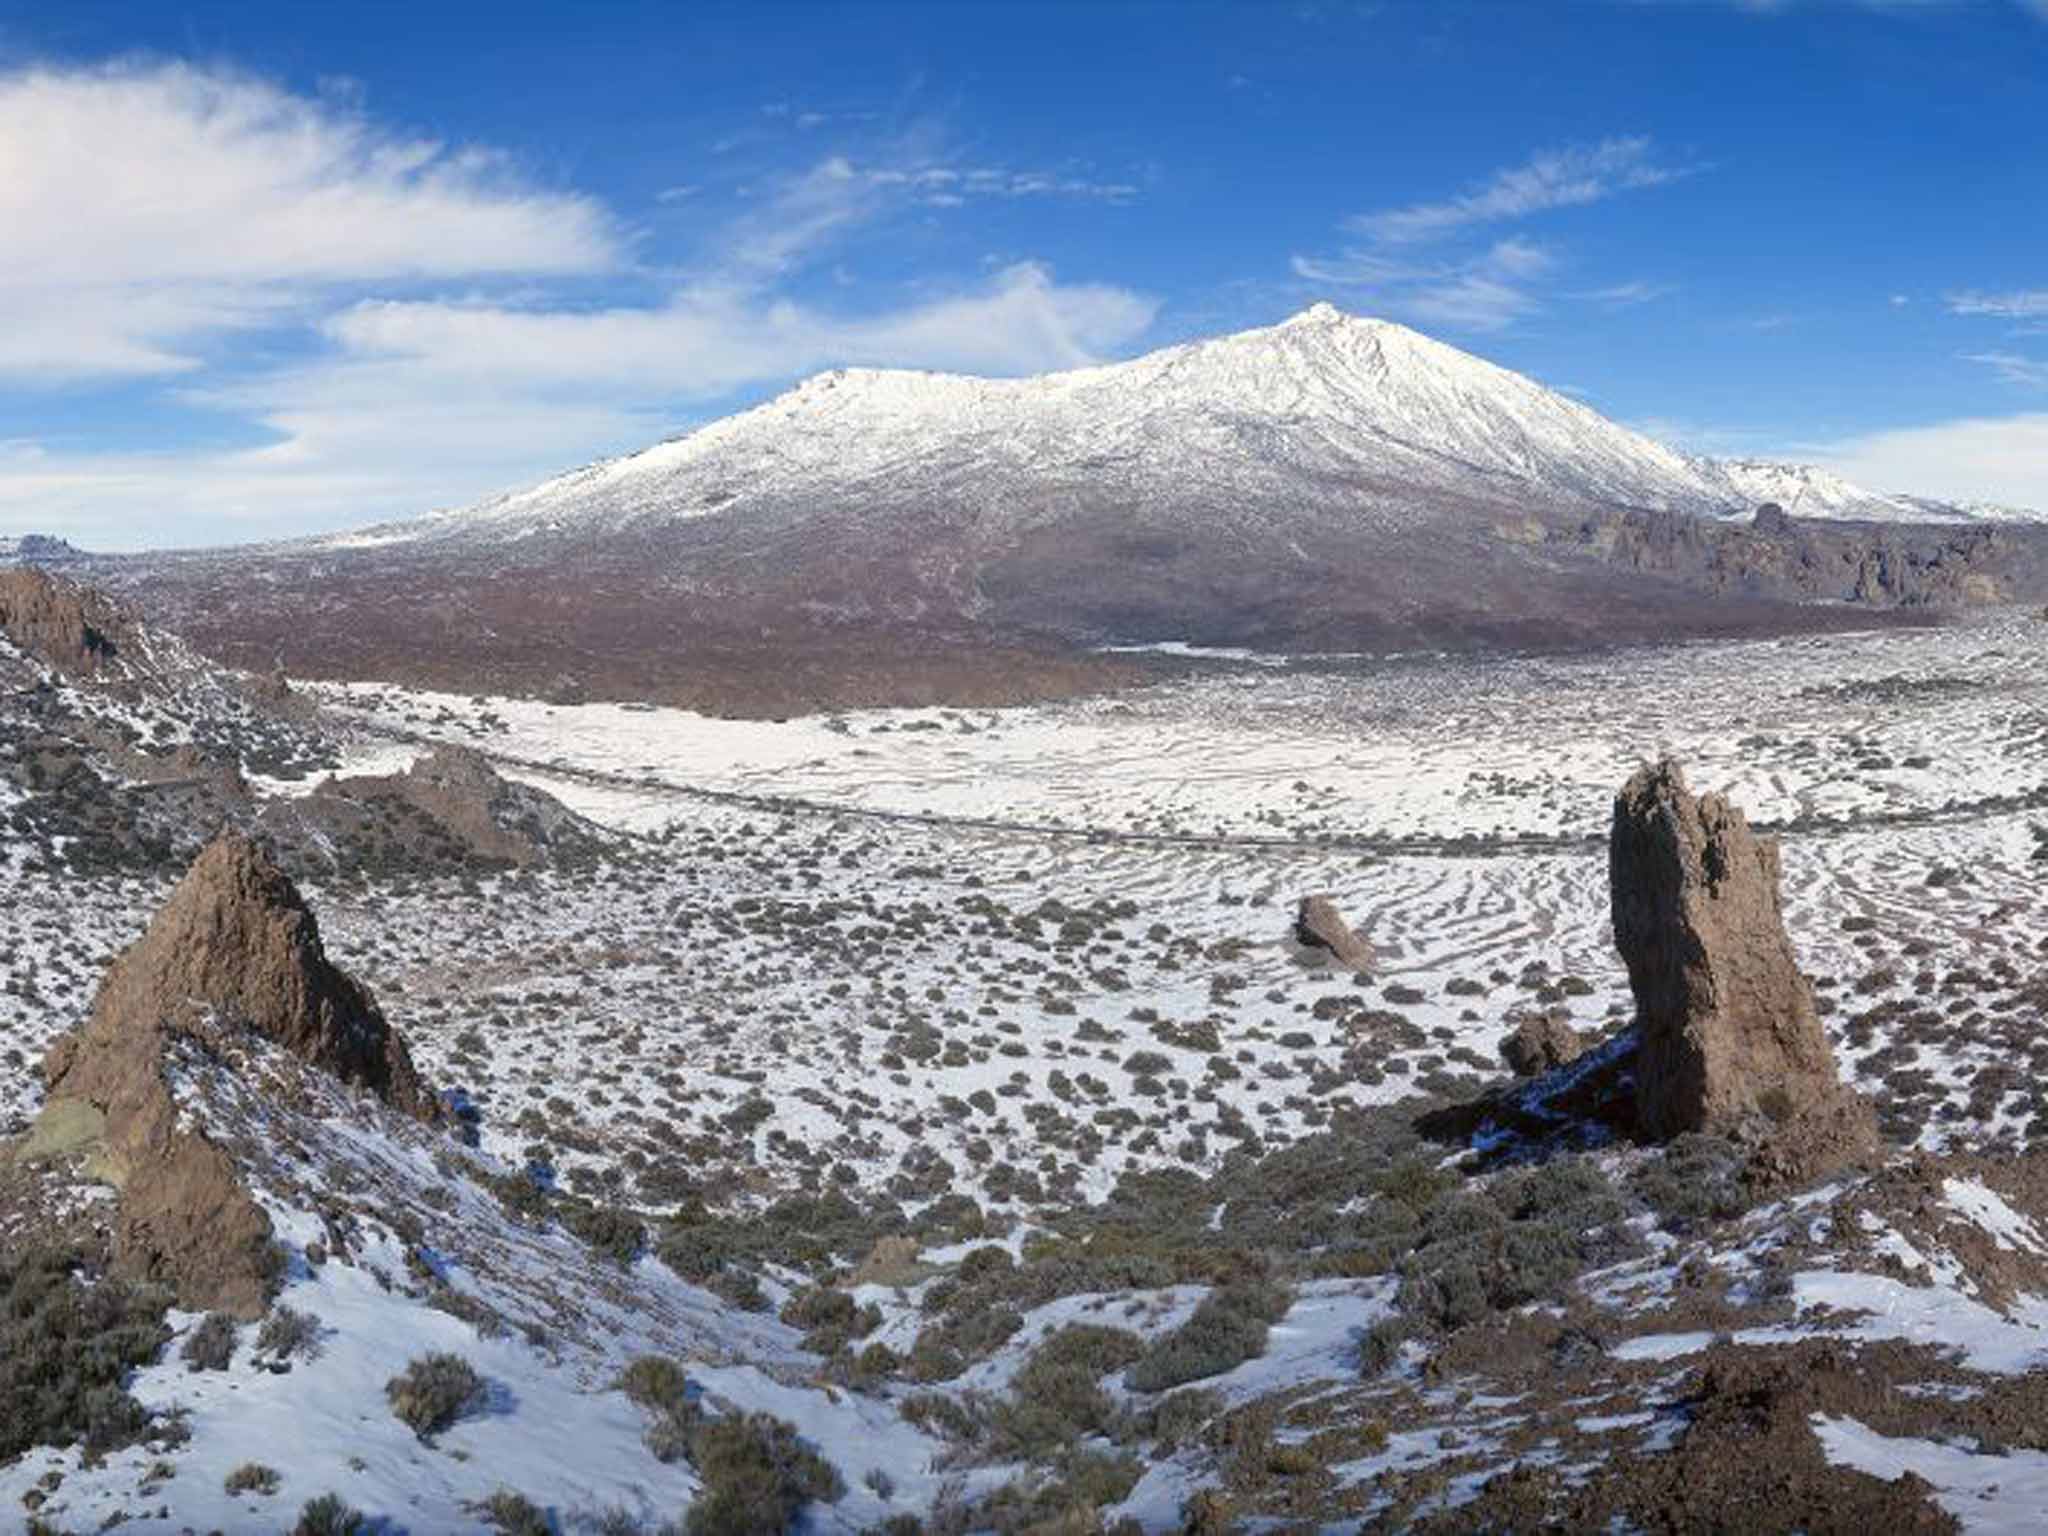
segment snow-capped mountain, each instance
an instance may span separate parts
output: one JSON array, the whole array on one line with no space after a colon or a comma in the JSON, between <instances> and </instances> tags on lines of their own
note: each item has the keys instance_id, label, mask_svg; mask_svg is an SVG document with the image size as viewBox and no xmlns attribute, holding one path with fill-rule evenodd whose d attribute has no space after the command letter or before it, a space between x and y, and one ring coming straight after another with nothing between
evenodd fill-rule
<instances>
[{"instance_id":1,"label":"snow-capped mountain","mask_svg":"<svg viewBox=\"0 0 2048 1536\"><path fill-rule=\"evenodd\" d=\"M1084 484L1092 493L1149 499L1178 496L1192 485L1245 498L1337 484L1577 501L1732 518L1774 501L1796 516L1897 522L1972 521L1964 508L1874 494L1818 468L1753 460L1714 460L1681 453L1515 373L1399 325L1317 304L1279 325L1165 349L1127 362L1014 380L868 368L817 374L767 403L627 457L602 462L458 513L334 538L329 547L348 548L419 537L578 528L609 532L695 518L745 518L750 507L795 497L902 496L907 486L963 496L1001 520L1031 519L1047 487Z\"/></svg>"},{"instance_id":2,"label":"snow-capped mountain","mask_svg":"<svg viewBox=\"0 0 2048 1536\"><path fill-rule=\"evenodd\" d=\"M1166 349L1123 363L1008 381L909 371L845 370L814 376L768 402L659 445L464 510L286 545L151 558L93 571L243 664L346 675L611 693L773 713L901 697L993 700L1100 683L1093 647L1131 642L1335 651L1574 644L1867 622L1870 611L2048 597L2048 528L1983 524L1959 510L1873 496L1815 469L1696 458L1635 432L1532 380L1401 327L1318 305L1277 326ZM1796 520L1753 518L1774 501Z\"/></svg>"}]
</instances>

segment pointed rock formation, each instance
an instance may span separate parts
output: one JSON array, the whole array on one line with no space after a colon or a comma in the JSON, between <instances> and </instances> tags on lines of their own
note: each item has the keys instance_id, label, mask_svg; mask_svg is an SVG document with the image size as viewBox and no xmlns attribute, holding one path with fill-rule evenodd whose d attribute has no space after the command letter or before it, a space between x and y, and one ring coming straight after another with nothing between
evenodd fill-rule
<instances>
[{"instance_id":1,"label":"pointed rock formation","mask_svg":"<svg viewBox=\"0 0 2048 1536\"><path fill-rule=\"evenodd\" d=\"M1293 929L1295 940L1306 948L1328 952L1339 964L1354 971L1370 970L1375 960L1374 947L1350 928L1329 898L1324 895L1312 895L1301 899Z\"/></svg>"},{"instance_id":2,"label":"pointed rock formation","mask_svg":"<svg viewBox=\"0 0 2048 1536\"><path fill-rule=\"evenodd\" d=\"M219 1057L238 1033L254 1033L341 1080L370 1090L395 1108L429 1121L439 1118L439 1104L418 1078L403 1039L387 1024L368 992L326 959L315 920L298 893L261 847L236 833L224 833L205 849L141 938L109 967L85 1027L53 1045L45 1068L48 1100L39 1128L57 1126L64 1141L89 1151L88 1168L119 1189L116 1255L133 1269L176 1286L182 1306L260 1313L275 1266L268 1219L241 1182L231 1158L174 1100L169 1073L179 1052L193 1047Z\"/></svg>"},{"instance_id":3,"label":"pointed rock formation","mask_svg":"<svg viewBox=\"0 0 2048 1536\"><path fill-rule=\"evenodd\" d=\"M1743 813L1717 794L1693 797L1675 761L1639 769L1617 796L1609 849L1614 936L1628 971L1638 1010L1637 1110L1641 1129L1658 1138L1696 1130L1731 1135L1754 1146L1756 1175L1774 1181L1807 1178L1874 1153L1878 1144L1870 1105L1840 1084L1807 980L1800 972L1782 919L1778 845L1751 833Z\"/></svg>"}]
</instances>

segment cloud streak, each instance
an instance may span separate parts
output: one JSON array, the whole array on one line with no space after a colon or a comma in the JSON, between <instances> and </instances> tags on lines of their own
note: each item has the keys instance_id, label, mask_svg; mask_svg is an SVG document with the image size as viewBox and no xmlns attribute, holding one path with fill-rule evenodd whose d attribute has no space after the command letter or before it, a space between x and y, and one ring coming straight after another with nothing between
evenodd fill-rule
<instances>
[{"instance_id":1,"label":"cloud streak","mask_svg":"<svg viewBox=\"0 0 2048 1536\"><path fill-rule=\"evenodd\" d=\"M1965 360L1978 363L1993 369L2003 381L2025 387L2048 388L2048 361L2008 352L1964 353Z\"/></svg>"},{"instance_id":2,"label":"cloud streak","mask_svg":"<svg viewBox=\"0 0 2048 1536\"><path fill-rule=\"evenodd\" d=\"M1966 316L1981 316L2017 320L2048 319L2048 289L1988 293L1975 291L1963 291L1945 295L1945 301L1951 313Z\"/></svg>"},{"instance_id":3,"label":"cloud streak","mask_svg":"<svg viewBox=\"0 0 2048 1536\"><path fill-rule=\"evenodd\" d=\"M1336 256L1294 255L1290 267L1296 277L1319 286L1358 289L1386 310L1423 323L1461 331L1496 332L1544 309L1543 291L1560 263L1554 250L1515 234L1479 245L1488 226L1562 208L1584 206L1632 190L1662 185L1692 174L1692 169L1664 164L1647 136L1626 136L1540 151L1453 197L1354 215L1340 226L1353 241ZM1647 302L1671 290L1639 280L1575 295L1613 310Z\"/></svg>"},{"instance_id":4,"label":"cloud streak","mask_svg":"<svg viewBox=\"0 0 2048 1536\"><path fill-rule=\"evenodd\" d=\"M1663 185L1691 174L1691 170L1659 164L1648 136L1629 136L1541 151L1519 165L1498 170L1485 181L1452 198L1360 214L1346 222L1350 232L1382 245L1406 245L1439 239L1472 226L1516 219L1551 209L1588 205L1627 191Z\"/></svg>"}]
</instances>

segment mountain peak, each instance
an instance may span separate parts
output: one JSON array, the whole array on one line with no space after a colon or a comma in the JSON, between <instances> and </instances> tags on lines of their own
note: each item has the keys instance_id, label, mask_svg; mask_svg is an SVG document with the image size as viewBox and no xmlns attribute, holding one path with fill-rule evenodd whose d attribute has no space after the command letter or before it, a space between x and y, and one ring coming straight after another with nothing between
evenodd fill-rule
<instances>
[{"instance_id":1,"label":"mountain peak","mask_svg":"<svg viewBox=\"0 0 2048 1536\"><path fill-rule=\"evenodd\" d=\"M1299 329L1330 326L1357 319L1328 301L1318 301L1295 313L1283 322L1283 328Z\"/></svg>"}]
</instances>

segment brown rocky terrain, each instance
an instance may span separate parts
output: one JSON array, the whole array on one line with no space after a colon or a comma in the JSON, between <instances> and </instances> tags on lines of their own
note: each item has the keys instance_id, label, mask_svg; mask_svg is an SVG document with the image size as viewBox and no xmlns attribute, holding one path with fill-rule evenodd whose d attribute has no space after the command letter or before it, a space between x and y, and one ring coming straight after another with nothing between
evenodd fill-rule
<instances>
[{"instance_id":1,"label":"brown rocky terrain","mask_svg":"<svg viewBox=\"0 0 2048 1536\"><path fill-rule=\"evenodd\" d=\"M27 1154L84 1153L89 1170L120 1191L114 1245L120 1262L143 1275L175 1285L183 1305L254 1315L262 1310L275 1269L268 1219L240 1183L232 1159L203 1129L182 1118L172 1082L188 1051L227 1060L244 1037L255 1036L419 1119L438 1120L440 1104L416 1073L407 1047L364 988L326 959L317 923L296 890L260 846L237 834L223 834L203 852L142 936L107 972L84 1027L53 1045L44 1071L48 1098Z\"/></svg>"},{"instance_id":2,"label":"brown rocky terrain","mask_svg":"<svg viewBox=\"0 0 2048 1536\"><path fill-rule=\"evenodd\" d=\"M95 675L120 653L133 627L133 616L105 593L53 575L33 566L0 567L0 634L63 675Z\"/></svg>"}]
</instances>

